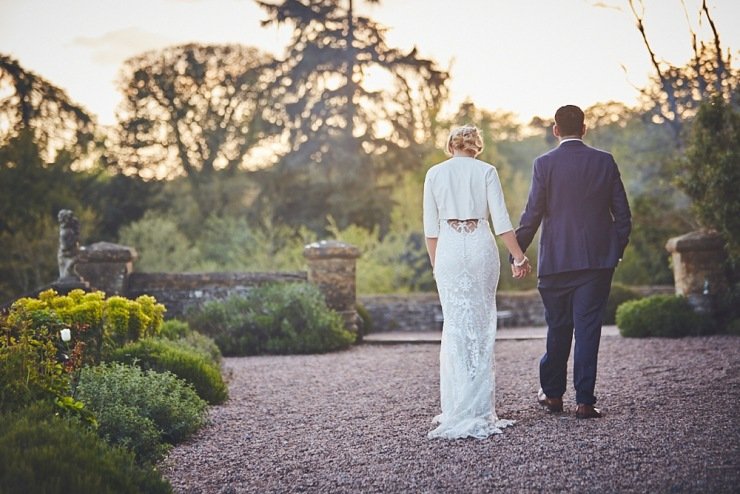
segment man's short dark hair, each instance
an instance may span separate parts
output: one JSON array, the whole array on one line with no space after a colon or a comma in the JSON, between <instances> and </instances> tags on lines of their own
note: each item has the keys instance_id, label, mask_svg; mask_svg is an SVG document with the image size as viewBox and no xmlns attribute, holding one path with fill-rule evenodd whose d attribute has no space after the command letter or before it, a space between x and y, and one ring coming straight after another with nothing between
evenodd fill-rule
<instances>
[{"instance_id":1,"label":"man's short dark hair","mask_svg":"<svg viewBox=\"0 0 740 494\"><path fill-rule=\"evenodd\" d=\"M572 105L566 105L561 107L556 111L555 118L555 122L559 129L560 136L567 136L582 135L584 122L584 113L578 106Z\"/></svg>"}]
</instances>

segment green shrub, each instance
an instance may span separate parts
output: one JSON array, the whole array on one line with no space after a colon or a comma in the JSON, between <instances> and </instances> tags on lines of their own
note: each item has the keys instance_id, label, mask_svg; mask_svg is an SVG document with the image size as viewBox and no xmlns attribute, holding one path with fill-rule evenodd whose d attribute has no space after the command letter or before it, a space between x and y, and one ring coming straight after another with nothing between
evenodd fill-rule
<instances>
[{"instance_id":1,"label":"green shrub","mask_svg":"<svg viewBox=\"0 0 740 494\"><path fill-rule=\"evenodd\" d=\"M187 438L204 424L207 406L206 402L199 398L190 385L168 372L145 371L118 363L83 368L78 389L79 398L96 414L99 424L99 433L113 444L124 445L131 448L142 463L156 457L164 451L153 443L151 435L154 428L158 431L159 443L177 444Z\"/></svg>"},{"instance_id":2,"label":"green shrub","mask_svg":"<svg viewBox=\"0 0 740 494\"><path fill-rule=\"evenodd\" d=\"M728 323L725 329L725 333L730 334L728 335L740 336L740 318L738 318Z\"/></svg>"},{"instance_id":3,"label":"green shrub","mask_svg":"<svg viewBox=\"0 0 740 494\"><path fill-rule=\"evenodd\" d=\"M218 367L223 358L220 350L213 339L196 331L192 331L184 337L176 340L168 340L174 345L194 352L200 355Z\"/></svg>"},{"instance_id":4,"label":"green shrub","mask_svg":"<svg viewBox=\"0 0 740 494\"><path fill-rule=\"evenodd\" d=\"M364 336L372 332L373 328L373 322L371 317L368 311L364 305L358 303L356 306L356 310L359 317L360 321L358 329L358 339L360 339Z\"/></svg>"},{"instance_id":5,"label":"green shrub","mask_svg":"<svg viewBox=\"0 0 740 494\"><path fill-rule=\"evenodd\" d=\"M23 331L17 338L6 334L0 339L0 412L16 410L38 400L46 400L50 402L71 394L70 375L64 371L63 365L58 362L58 350L48 335L34 335L27 331Z\"/></svg>"},{"instance_id":6,"label":"green shrub","mask_svg":"<svg viewBox=\"0 0 740 494\"><path fill-rule=\"evenodd\" d=\"M668 295L655 295L646 298L626 302L617 308L616 321L621 335L627 337L676 337L705 334L709 328L707 321L699 315L695 313L687 300L683 297Z\"/></svg>"},{"instance_id":7,"label":"green shrub","mask_svg":"<svg viewBox=\"0 0 740 494\"><path fill-rule=\"evenodd\" d=\"M127 448L135 454L137 462L141 464L149 463L153 464L163 458L170 448L168 443L163 442L162 433L155 422L149 417L140 415L137 407L122 403L113 403L98 410L96 416L99 426L98 431L101 436L111 444Z\"/></svg>"},{"instance_id":8,"label":"green shrub","mask_svg":"<svg viewBox=\"0 0 740 494\"><path fill-rule=\"evenodd\" d=\"M715 318L717 328L721 331L728 334L740 334L740 285L730 286L728 291L717 297L714 304Z\"/></svg>"},{"instance_id":9,"label":"green shrub","mask_svg":"<svg viewBox=\"0 0 740 494\"><path fill-rule=\"evenodd\" d=\"M213 338L224 355L237 355L311 353L324 352L345 348L354 342L355 336L345 329L341 317L328 308L320 291L312 285L292 283L268 285L256 288L241 297L232 297L224 301L208 302L200 311L189 314L189 320L191 327Z\"/></svg>"},{"instance_id":10,"label":"green shrub","mask_svg":"<svg viewBox=\"0 0 740 494\"><path fill-rule=\"evenodd\" d=\"M161 337L172 340L176 340L184 337L192 332L187 322L175 319L165 320L162 326L159 333Z\"/></svg>"},{"instance_id":11,"label":"green shrub","mask_svg":"<svg viewBox=\"0 0 740 494\"><path fill-rule=\"evenodd\" d=\"M0 492L46 493L115 493L171 493L170 485L150 466L138 466L131 452L108 444L93 432L76 421L55 417L44 408L34 406L15 413L0 416Z\"/></svg>"},{"instance_id":12,"label":"green shrub","mask_svg":"<svg viewBox=\"0 0 740 494\"><path fill-rule=\"evenodd\" d=\"M110 360L138 366L145 370L153 370L161 372L169 371L178 377L193 385L199 396L211 404L223 403L228 398L228 391L220 373L220 369L205 357L196 352L164 339L143 339L118 349L111 353Z\"/></svg>"},{"instance_id":13,"label":"green shrub","mask_svg":"<svg viewBox=\"0 0 740 494\"><path fill-rule=\"evenodd\" d=\"M194 351L215 364L219 364L222 360L222 356L221 352L213 339L191 329L187 322L176 320L170 320L165 322L159 336L166 339L175 345L185 349Z\"/></svg>"},{"instance_id":14,"label":"green shrub","mask_svg":"<svg viewBox=\"0 0 740 494\"><path fill-rule=\"evenodd\" d=\"M165 307L150 296L143 295L133 300L118 296L113 296L106 299L104 293L99 291L87 293L82 290L72 290L68 295L60 295L52 289L43 292L36 298L22 298L15 301L11 307L7 319L11 332L18 333L20 328L27 328L35 334L49 335L58 340L59 331L64 328L70 328L72 337L68 347L80 349L80 358L86 363L94 364L99 362L105 353L126 343L157 334L162 324Z\"/></svg>"},{"instance_id":15,"label":"green shrub","mask_svg":"<svg viewBox=\"0 0 740 494\"><path fill-rule=\"evenodd\" d=\"M613 283L611 287L604 315L603 324L612 325L616 323L616 312L618 307L625 302L642 298L639 292L631 289L626 286L619 283Z\"/></svg>"},{"instance_id":16,"label":"green shrub","mask_svg":"<svg viewBox=\"0 0 740 494\"><path fill-rule=\"evenodd\" d=\"M57 406L57 410L72 414L94 424L94 417L85 409L82 403L72 397L73 376L81 364L80 352L84 345L79 341L68 358L64 353L59 335L49 333L47 326L43 325L37 329L33 329L30 321L18 321L12 329L5 317L0 316L0 413L17 410L37 401L43 401Z\"/></svg>"}]
</instances>

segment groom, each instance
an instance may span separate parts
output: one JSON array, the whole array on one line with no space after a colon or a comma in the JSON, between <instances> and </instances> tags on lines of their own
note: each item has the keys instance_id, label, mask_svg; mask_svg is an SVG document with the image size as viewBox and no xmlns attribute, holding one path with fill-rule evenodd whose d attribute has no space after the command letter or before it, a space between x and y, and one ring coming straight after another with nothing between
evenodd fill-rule
<instances>
[{"instance_id":1,"label":"groom","mask_svg":"<svg viewBox=\"0 0 740 494\"><path fill-rule=\"evenodd\" d=\"M534 160L531 186L527 203L516 232L517 239L523 251L530 245L541 223L538 265L538 288L545 307L545 315L548 328L546 351L540 362L540 380L539 403L551 412L562 412L567 378L566 371L573 335L575 330L574 379L577 405L576 418L597 418L603 415L594 405L596 401L594 394L602 321L614 269L622 257L631 229L631 214L617 164L609 153L589 147L581 141L586 130L583 111L575 105L566 105L556 111L553 133L560 141L558 147Z\"/></svg>"}]
</instances>

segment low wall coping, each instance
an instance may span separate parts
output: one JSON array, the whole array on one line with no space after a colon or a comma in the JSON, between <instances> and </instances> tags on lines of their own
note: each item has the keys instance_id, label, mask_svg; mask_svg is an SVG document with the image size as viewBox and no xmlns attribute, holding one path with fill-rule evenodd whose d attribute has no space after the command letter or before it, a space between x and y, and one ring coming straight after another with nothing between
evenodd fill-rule
<instances>
[{"instance_id":1,"label":"low wall coping","mask_svg":"<svg viewBox=\"0 0 740 494\"><path fill-rule=\"evenodd\" d=\"M672 253L676 252L695 251L705 251L720 250L724 247L724 242L722 238L718 233L710 231L695 231L680 236L669 239L665 247L668 252Z\"/></svg>"},{"instance_id":2,"label":"low wall coping","mask_svg":"<svg viewBox=\"0 0 740 494\"><path fill-rule=\"evenodd\" d=\"M108 242L98 242L90 245L80 247L78 253L78 262L88 263L93 262L129 262L134 261L138 258L138 254L134 248Z\"/></svg>"},{"instance_id":3,"label":"low wall coping","mask_svg":"<svg viewBox=\"0 0 740 494\"><path fill-rule=\"evenodd\" d=\"M323 240L318 242L314 242L305 246L303 252L304 257L308 259L328 259L333 258L356 259L360 257L361 253L357 247L340 241L332 240Z\"/></svg>"},{"instance_id":4,"label":"low wall coping","mask_svg":"<svg viewBox=\"0 0 740 494\"><path fill-rule=\"evenodd\" d=\"M292 281L307 281L307 274L303 272L241 272L189 273L141 273L135 272L130 275L129 285L132 290L144 285L147 289L163 290L170 289L182 290L187 289L199 289L213 287L233 287L248 284L261 284L273 282Z\"/></svg>"}]
</instances>

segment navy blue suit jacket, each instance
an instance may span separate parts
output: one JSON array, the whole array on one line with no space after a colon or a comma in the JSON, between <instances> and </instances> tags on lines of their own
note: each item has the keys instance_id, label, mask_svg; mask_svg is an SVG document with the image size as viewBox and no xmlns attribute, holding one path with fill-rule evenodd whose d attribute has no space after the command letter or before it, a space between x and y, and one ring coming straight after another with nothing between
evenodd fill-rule
<instances>
[{"instance_id":1,"label":"navy blue suit jacket","mask_svg":"<svg viewBox=\"0 0 740 494\"><path fill-rule=\"evenodd\" d=\"M527 203L516 232L517 239L523 251L530 245L540 225L542 229L539 246L538 273L540 277L563 272L590 269L614 268L622 257L631 231L631 213L617 164L611 154L589 147L579 140L572 140L561 143L558 147L535 159L533 166L533 177Z\"/></svg>"}]
</instances>

